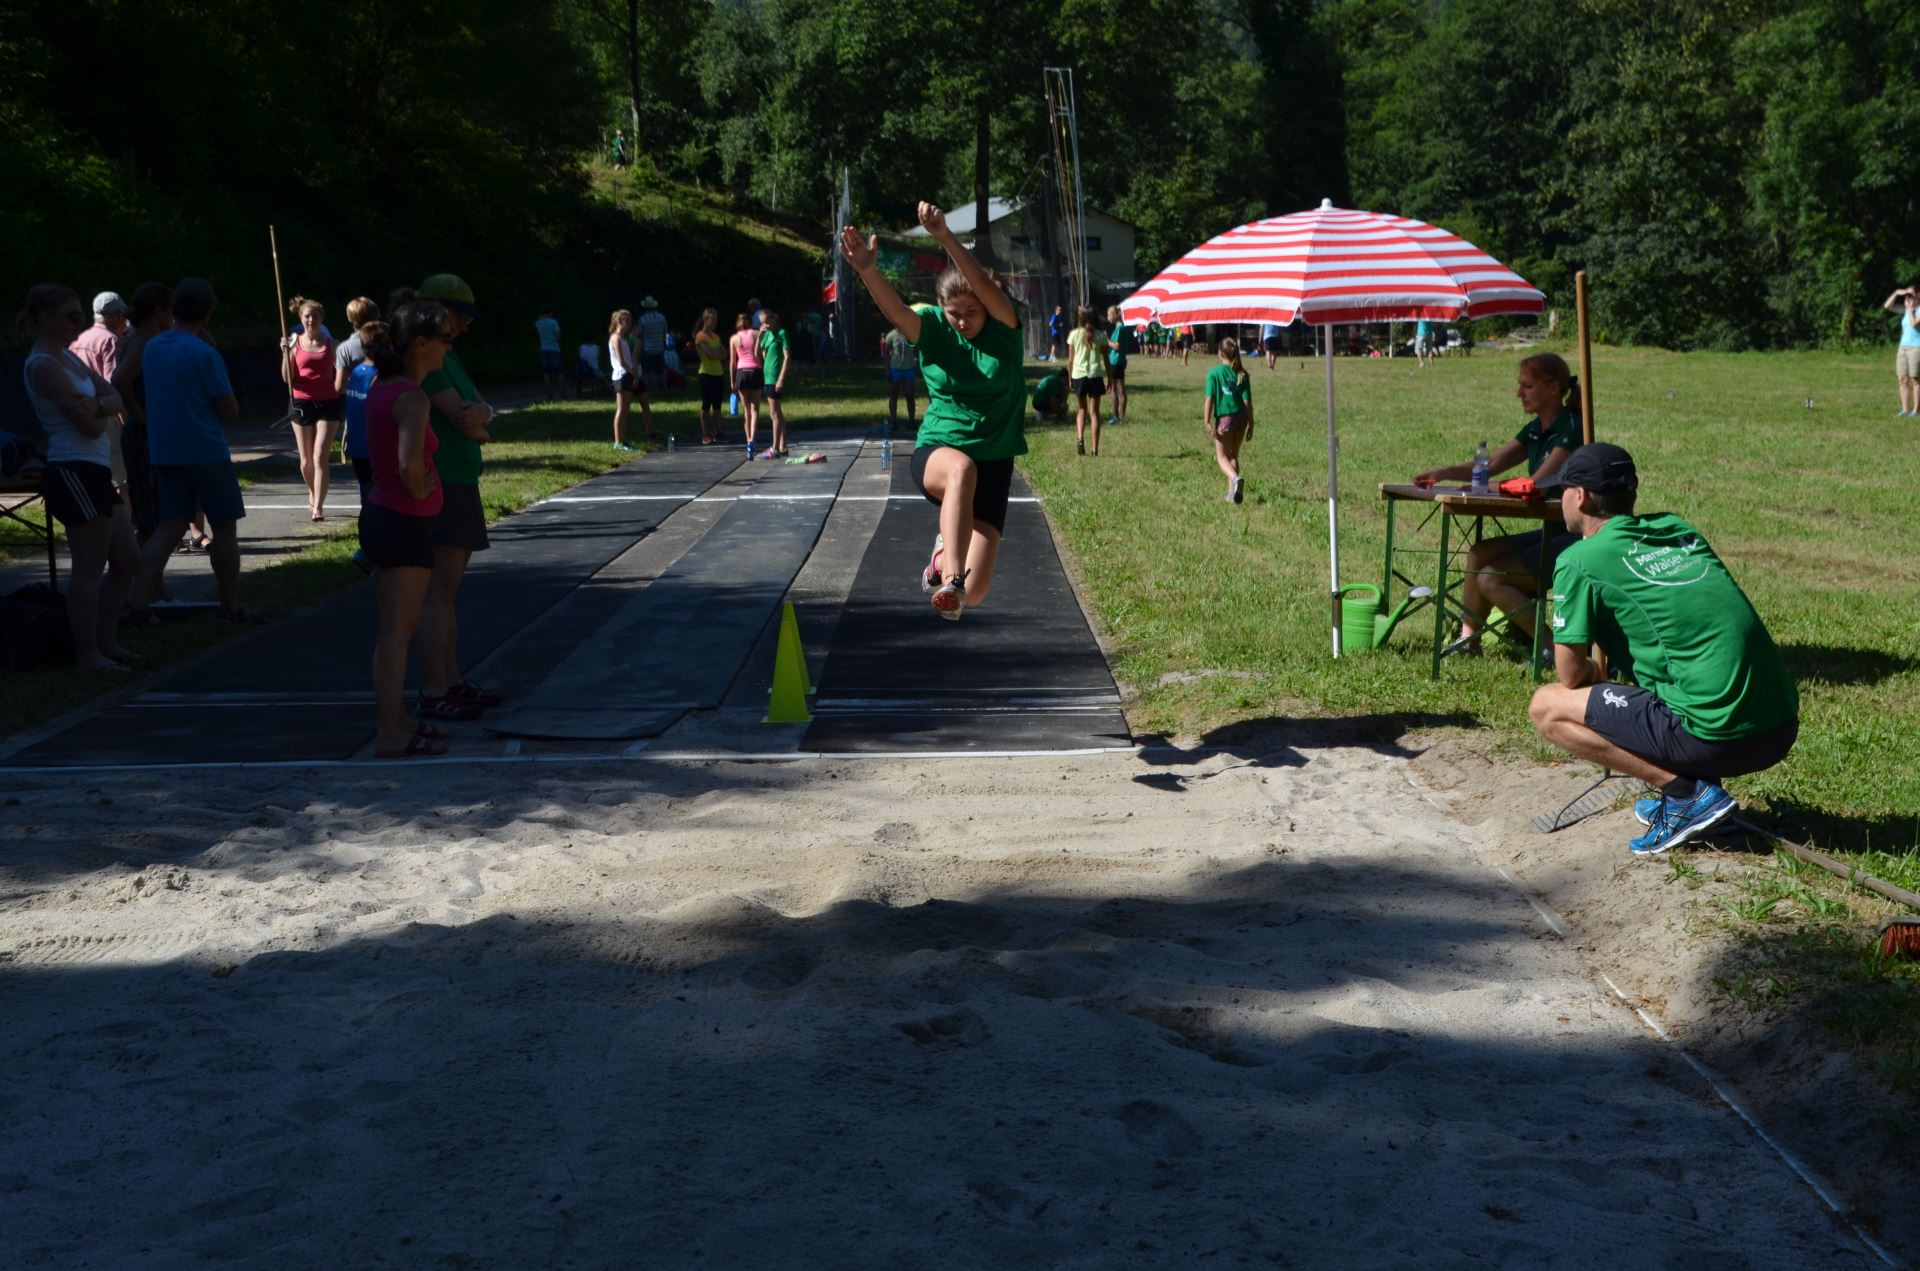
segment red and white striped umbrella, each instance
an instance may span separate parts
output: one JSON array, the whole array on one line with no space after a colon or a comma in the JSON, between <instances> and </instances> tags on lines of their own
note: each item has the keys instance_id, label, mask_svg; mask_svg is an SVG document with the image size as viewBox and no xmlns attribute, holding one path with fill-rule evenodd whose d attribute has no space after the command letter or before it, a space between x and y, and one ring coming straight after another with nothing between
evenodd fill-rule
<instances>
[{"instance_id":1,"label":"red and white striped umbrella","mask_svg":"<svg viewBox=\"0 0 1920 1271\"><path fill-rule=\"evenodd\" d=\"M1163 325L1252 322L1286 325L1298 319L1314 325L1424 320L1452 321L1507 314L1539 314L1544 306L1544 294L1484 252L1447 231L1411 218L1338 208L1325 199L1317 209L1251 222L1226 232L1190 251L1121 303L1122 318L1129 323L1157 320ZM1321 342L1325 356L1329 557L1333 655L1341 655L1341 592L1338 526L1338 448L1335 424L1333 343L1328 332Z\"/></svg>"},{"instance_id":2,"label":"red and white striped umbrella","mask_svg":"<svg viewBox=\"0 0 1920 1271\"><path fill-rule=\"evenodd\" d=\"M1338 208L1326 201L1317 209L1247 223L1217 236L1187 253L1122 303L1122 317L1129 322L1157 321L1170 327L1198 323L1258 322L1285 325L1299 318L1312 325L1413 320L1453 321L1508 314L1538 314L1544 306L1544 294L1485 252L1448 231L1411 218Z\"/></svg>"}]
</instances>

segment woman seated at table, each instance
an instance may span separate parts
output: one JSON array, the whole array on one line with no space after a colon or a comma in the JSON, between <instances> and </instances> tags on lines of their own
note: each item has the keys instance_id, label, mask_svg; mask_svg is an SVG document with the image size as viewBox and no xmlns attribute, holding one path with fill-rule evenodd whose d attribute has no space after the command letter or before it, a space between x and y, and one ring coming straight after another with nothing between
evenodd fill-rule
<instances>
[{"instance_id":1,"label":"woman seated at table","mask_svg":"<svg viewBox=\"0 0 1920 1271\"><path fill-rule=\"evenodd\" d=\"M1551 580L1558 554L1577 537L1556 526L1548 537L1544 567L1541 558L1541 540L1547 529L1485 540L1469 549L1461 597L1465 615L1459 636L1443 652L1479 652L1479 640L1493 606L1505 613L1518 631L1530 639L1533 631L1533 599L1543 579ZM1514 438L1490 454L1490 477L1506 471L1526 458L1528 475L1537 479L1553 474L1582 442L1582 424L1572 404L1578 381L1558 354L1542 353L1525 358L1519 365L1516 394L1523 408L1533 416ZM1413 479L1420 486L1471 479L1472 461L1422 472Z\"/></svg>"}]
</instances>

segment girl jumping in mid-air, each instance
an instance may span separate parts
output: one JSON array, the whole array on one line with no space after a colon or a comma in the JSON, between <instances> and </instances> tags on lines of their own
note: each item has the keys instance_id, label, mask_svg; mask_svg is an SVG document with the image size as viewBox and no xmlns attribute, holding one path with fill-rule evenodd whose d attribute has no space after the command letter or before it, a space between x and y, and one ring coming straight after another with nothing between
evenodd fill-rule
<instances>
[{"instance_id":1,"label":"girl jumping in mid-air","mask_svg":"<svg viewBox=\"0 0 1920 1271\"><path fill-rule=\"evenodd\" d=\"M877 237L862 238L853 225L842 227L841 249L885 317L918 349L928 400L911 465L915 481L927 498L940 506L940 531L921 581L937 614L956 621L966 606L981 604L988 596L1004 526L1015 456L1026 452L1023 344L1013 301L949 229L941 209L924 201L918 208L919 223L935 237L953 262L936 283L937 306L908 307L877 268Z\"/></svg>"},{"instance_id":2,"label":"girl jumping in mid-air","mask_svg":"<svg viewBox=\"0 0 1920 1271\"><path fill-rule=\"evenodd\" d=\"M1244 488L1238 457L1242 444L1252 436L1254 416L1250 377L1242 364L1238 341L1230 336L1219 341L1219 364L1209 372L1202 420L1214 446L1218 465L1228 480L1227 502L1242 503Z\"/></svg>"}]
</instances>

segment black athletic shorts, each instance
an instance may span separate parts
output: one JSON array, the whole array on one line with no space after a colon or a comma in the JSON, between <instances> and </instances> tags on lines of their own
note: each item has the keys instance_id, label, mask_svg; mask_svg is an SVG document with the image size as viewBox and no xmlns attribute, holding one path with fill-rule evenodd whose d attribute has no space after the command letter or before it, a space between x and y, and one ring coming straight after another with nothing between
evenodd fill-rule
<instances>
[{"instance_id":1,"label":"black athletic shorts","mask_svg":"<svg viewBox=\"0 0 1920 1271\"><path fill-rule=\"evenodd\" d=\"M58 461L46 463L41 473L40 490L46 508L59 523L70 529L110 515L122 501L115 490L110 466L87 461Z\"/></svg>"},{"instance_id":2,"label":"black athletic shorts","mask_svg":"<svg viewBox=\"0 0 1920 1271\"><path fill-rule=\"evenodd\" d=\"M306 398L294 398L293 403L296 424L311 426L324 422L342 422L344 418L344 397L325 400Z\"/></svg>"},{"instance_id":3,"label":"black athletic shorts","mask_svg":"<svg viewBox=\"0 0 1920 1271\"><path fill-rule=\"evenodd\" d=\"M490 545L478 485L442 481L443 506L433 523L432 545L464 549L470 552L485 551Z\"/></svg>"},{"instance_id":4,"label":"black athletic shorts","mask_svg":"<svg viewBox=\"0 0 1920 1271\"><path fill-rule=\"evenodd\" d=\"M702 409L720 410L725 407L728 395L727 379L721 375L701 374L698 376Z\"/></svg>"},{"instance_id":5,"label":"black athletic shorts","mask_svg":"<svg viewBox=\"0 0 1920 1271\"><path fill-rule=\"evenodd\" d=\"M977 471L976 486L972 507L973 518L976 523L990 526L1003 534L1009 501L1014 461L1010 458L975 461ZM914 450L910 471L916 486L929 501L937 505L940 501L927 491L925 480L926 465L933 453L942 447L922 446Z\"/></svg>"},{"instance_id":6,"label":"black athletic shorts","mask_svg":"<svg viewBox=\"0 0 1920 1271\"><path fill-rule=\"evenodd\" d=\"M1507 541L1512 552L1537 579L1551 582L1559 555L1569 546L1578 540L1579 536L1569 531L1556 530L1548 540L1544 568L1542 573L1540 550L1542 537L1548 532L1543 529L1531 531L1510 537Z\"/></svg>"},{"instance_id":7,"label":"black athletic shorts","mask_svg":"<svg viewBox=\"0 0 1920 1271\"><path fill-rule=\"evenodd\" d=\"M358 525L360 543L369 562L377 568L409 567L431 569L433 565L435 518L405 514L383 506L370 504L361 509Z\"/></svg>"},{"instance_id":8,"label":"black athletic shorts","mask_svg":"<svg viewBox=\"0 0 1920 1271\"><path fill-rule=\"evenodd\" d=\"M1105 391L1105 381L1099 377L1087 377L1071 379L1071 386L1073 394L1097 397L1104 395Z\"/></svg>"},{"instance_id":9,"label":"black athletic shorts","mask_svg":"<svg viewBox=\"0 0 1920 1271\"><path fill-rule=\"evenodd\" d=\"M1681 720L1654 693L1634 685L1595 684L1586 704L1585 725L1613 744L1681 776L1714 780L1756 772L1776 765L1788 754L1798 737L1798 720L1759 734L1727 741L1705 741L1688 732Z\"/></svg>"}]
</instances>

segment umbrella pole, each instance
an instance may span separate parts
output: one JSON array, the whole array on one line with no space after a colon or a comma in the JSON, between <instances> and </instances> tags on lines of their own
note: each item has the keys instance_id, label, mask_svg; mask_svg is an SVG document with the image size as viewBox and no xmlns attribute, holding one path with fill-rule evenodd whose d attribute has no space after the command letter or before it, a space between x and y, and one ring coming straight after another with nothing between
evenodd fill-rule
<instances>
[{"instance_id":1,"label":"umbrella pole","mask_svg":"<svg viewBox=\"0 0 1920 1271\"><path fill-rule=\"evenodd\" d=\"M1595 430L1593 414L1592 376L1588 306L1587 272L1581 269L1575 275L1576 312L1578 327L1580 388L1579 393L1584 445L1594 442Z\"/></svg>"},{"instance_id":2,"label":"umbrella pole","mask_svg":"<svg viewBox=\"0 0 1920 1271\"><path fill-rule=\"evenodd\" d=\"M1325 391L1328 469L1328 510L1330 561L1330 584L1332 648L1334 658L1338 659L1342 654L1337 497L1338 484L1337 441L1335 426L1333 345L1331 324L1322 324L1322 339L1325 367Z\"/></svg>"}]
</instances>

